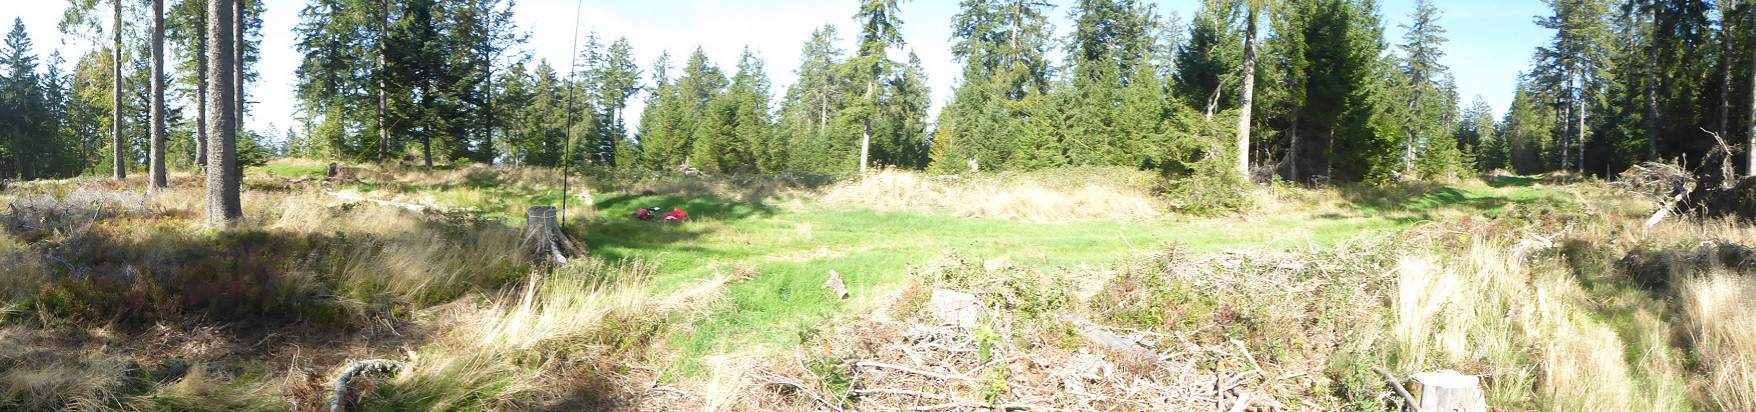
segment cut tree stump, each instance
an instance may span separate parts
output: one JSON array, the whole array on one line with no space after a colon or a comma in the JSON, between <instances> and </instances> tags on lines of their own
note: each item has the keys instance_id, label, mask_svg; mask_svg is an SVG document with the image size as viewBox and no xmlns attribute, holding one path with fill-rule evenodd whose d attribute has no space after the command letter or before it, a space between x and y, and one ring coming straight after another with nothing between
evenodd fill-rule
<instances>
[{"instance_id":1,"label":"cut tree stump","mask_svg":"<svg viewBox=\"0 0 1756 412\"><path fill-rule=\"evenodd\" d=\"M522 246L525 251L541 261L556 265L565 265L570 257L580 256L585 253L573 243L560 228L557 220L558 209L551 206L535 206L528 209L525 236Z\"/></svg>"},{"instance_id":2,"label":"cut tree stump","mask_svg":"<svg viewBox=\"0 0 1756 412\"><path fill-rule=\"evenodd\" d=\"M1421 384L1422 389L1418 411L1429 412L1486 412L1485 394L1480 387L1479 377L1464 374L1451 370L1442 370L1437 372L1425 372L1413 374L1412 379Z\"/></svg>"}]
</instances>

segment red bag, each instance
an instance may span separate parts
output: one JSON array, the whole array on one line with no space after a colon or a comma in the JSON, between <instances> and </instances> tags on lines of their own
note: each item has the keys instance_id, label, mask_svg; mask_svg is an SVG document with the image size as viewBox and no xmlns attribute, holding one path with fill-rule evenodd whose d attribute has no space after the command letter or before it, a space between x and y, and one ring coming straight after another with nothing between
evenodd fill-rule
<instances>
[{"instance_id":1,"label":"red bag","mask_svg":"<svg viewBox=\"0 0 1756 412\"><path fill-rule=\"evenodd\" d=\"M674 207L672 212L665 213L662 217L663 220L670 221L678 221L683 219L687 217L688 213L679 209L681 208Z\"/></svg>"}]
</instances>

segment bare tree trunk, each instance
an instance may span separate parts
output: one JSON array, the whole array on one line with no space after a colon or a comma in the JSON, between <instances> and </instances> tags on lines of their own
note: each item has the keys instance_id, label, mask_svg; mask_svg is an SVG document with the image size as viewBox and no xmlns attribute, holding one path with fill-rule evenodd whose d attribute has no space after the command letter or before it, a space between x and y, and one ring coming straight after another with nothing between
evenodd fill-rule
<instances>
[{"instance_id":1,"label":"bare tree trunk","mask_svg":"<svg viewBox=\"0 0 1756 412\"><path fill-rule=\"evenodd\" d=\"M1729 136L1729 113L1731 86L1731 66L1733 61L1731 57L1733 51L1731 45L1731 32L1723 10L1720 17L1722 74L1721 79L1721 92L1717 114L1718 118L1718 126L1716 130L1723 135Z\"/></svg>"},{"instance_id":2,"label":"bare tree trunk","mask_svg":"<svg viewBox=\"0 0 1756 412\"><path fill-rule=\"evenodd\" d=\"M233 0L232 10L233 16L233 30L232 34L234 75L232 79L234 90L232 110L236 112L232 120L235 135L234 142L237 138L242 137L246 130L243 126L246 109L245 79L246 17L247 0Z\"/></svg>"},{"instance_id":3,"label":"bare tree trunk","mask_svg":"<svg viewBox=\"0 0 1756 412\"><path fill-rule=\"evenodd\" d=\"M1751 88L1749 114L1747 129L1748 133L1748 141L1746 157L1747 163L1747 176L1756 176L1756 45L1747 46L1751 51L1752 64L1751 69ZM1756 19L1756 13L1751 13L1753 19ZM1754 27L1756 27L1756 22L1752 22Z\"/></svg>"},{"instance_id":4,"label":"bare tree trunk","mask_svg":"<svg viewBox=\"0 0 1756 412\"><path fill-rule=\"evenodd\" d=\"M1578 117L1576 130L1577 136L1575 143L1575 150L1578 161L1574 165L1577 172L1583 175L1583 165L1585 158L1586 128L1586 121L1587 113L1585 105L1585 99L1579 97L1578 102Z\"/></svg>"},{"instance_id":5,"label":"bare tree trunk","mask_svg":"<svg viewBox=\"0 0 1756 412\"><path fill-rule=\"evenodd\" d=\"M388 156L390 141L390 134L386 123L388 119L387 74L387 50L388 20L390 16L390 5L389 0L380 0L382 14L379 19L378 36L379 45L378 64L378 97L377 113L379 142L378 162L384 162Z\"/></svg>"},{"instance_id":6,"label":"bare tree trunk","mask_svg":"<svg viewBox=\"0 0 1756 412\"><path fill-rule=\"evenodd\" d=\"M487 98L485 102L486 113L485 117L486 123L486 133L483 146L485 153L486 163L490 165L495 164L495 149L493 143L494 128L495 124L493 74L493 57L491 51L484 53L484 59L487 65L486 88ZM612 126L614 123L614 117L612 117Z\"/></svg>"},{"instance_id":7,"label":"bare tree trunk","mask_svg":"<svg viewBox=\"0 0 1756 412\"><path fill-rule=\"evenodd\" d=\"M168 186L165 155L166 149L164 86L164 0L152 0L153 16L151 86L151 109L149 179L148 193L155 193Z\"/></svg>"},{"instance_id":8,"label":"bare tree trunk","mask_svg":"<svg viewBox=\"0 0 1756 412\"><path fill-rule=\"evenodd\" d=\"M1659 75L1658 49L1656 43L1649 46L1649 55L1648 86L1646 92L1646 96L1648 107L1648 113L1646 121L1647 133L1646 161L1658 161L1658 142L1660 138L1658 128L1659 113L1657 96L1659 84ZM1656 42L1656 27L1654 33L1654 39L1648 41Z\"/></svg>"},{"instance_id":9,"label":"bare tree trunk","mask_svg":"<svg viewBox=\"0 0 1756 412\"><path fill-rule=\"evenodd\" d=\"M206 169L208 154L208 130L206 126L209 115L207 88L209 73L208 49L210 45L208 35L208 26L205 21L198 24L197 30L196 53L198 61L197 68L196 102L197 106L197 119L196 136L197 152L195 161L198 170Z\"/></svg>"},{"instance_id":10,"label":"bare tree trunk","mask_svg":"<svg viewBox=\"0 0 1756 412\"><path fill-rule=\"evenodd\" d=\"M1561 164L1558 169L1565 173L1568 169L1565 163L1573 157L1568 148L1573 141L1573 102L1566 102L1561 112L1561 136L1557 139L1561 145ZM1568 83L1568 89L1572 89L1572 78Z\"/></svg>"},{"instance_id":11,"label":"bare tree trunk","mask_svg":"<svg viewBox=\"0 0 1756 412\"><path fill-rule=\"evenodd\" d=\"M112 51L113 59L112 63L113 131L113 177L118 180L126 179L126 144L123 134L123 126L122 105L123 101L121 69L122 61L121 16L121 0L111 0L114 6L113 35L114 47Z\"/></svg>"},{"instance_id":12,"label":"bare tree trunk","mask_svg":"<svg viewBox=\"0 0 1756 412\"><path fill-rule=\"evenodd\" d=\"M869 161L869 149L871 137L871 118L874 114L868 113L864 122L860 156L860 163L859 170L862 174L866 172ZM876 88L876 79L868 80L868 85L866 95L866 100L871 101Z\"/></svg>"},{"instance_id":13,"label":"bare tree trunk","mask_svg":"<svg viewBox=\"0 0 1756 412\"><path fill-rule=\"evenodd\" d=\"M234 0L209 0L210 47L208 60L212 77L207 85L213 98L209 102L211 115L206 126L210 129L209 171L207 175L207 220L209 227L223 229L232 227L242 218L236 152L236 112L232 106L236 101L234 97L236 66L232 60L235 56L233 9L238 6Z\"/></svg>"},{"instance_id":14,"label":"bare tree trunk","mask_svg":"<svg viewBox=\"0 0 1756 412\"><path fill-rule=\"evenodd\" d=\"M1255 74L1256 50L1257 13L1254 7L1250 6L1246 19L1245 42L1244 48L1243 75L1240 94L1240 114L1236 139L1236 169L1242 178L1247 180L1251 178L1249 167L1249 150Z\"/></svg>"}]
</instances>

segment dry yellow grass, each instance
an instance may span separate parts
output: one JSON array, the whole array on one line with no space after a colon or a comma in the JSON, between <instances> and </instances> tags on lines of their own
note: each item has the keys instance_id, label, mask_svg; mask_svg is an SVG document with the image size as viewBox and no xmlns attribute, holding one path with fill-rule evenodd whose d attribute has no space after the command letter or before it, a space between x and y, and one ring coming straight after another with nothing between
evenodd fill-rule
<instances>
[{"instance_id":1,"label":"dry yellow grass","mask_svg":"<svg viewBox=\"0 0 1756 412\"><path fill-rule=\"evenodd\" d=\"M967 177L930 177L918 172L887 169L824 189L821 200L826 203L869 207L878 210L924 210L936 208L950 208L960 217L1009 219L1048 222L1105 219L1149 219L1161 215L1161 204L1145 188L1126 184L1127 178L1107 179L1090 178L1059 182L1036 175L975 175Z\"/></svg>"},{"instance_id":2,"label":"dry yellow grass","mask_svg":"<svg viewBox=\"0 0 1756 412\"><path fill-rule=\"evenodd\" d=\"M1503 242L1476 240L1456 258L1417 252L1402 258L1397 270L1397 295L1393 300L1395 318L1392 328L1394 358L1405 371L1474 366L1464 372L1490 375L1489 402L1495 405L1521 405L1555 411L1626 410L1689 410L1683 384L1686 380L1681 359L1666 339L1669 325L1652 312L1663 308L1663 303L1632 291L1627 296L1594 297L1581 287L1580 280L1564 268L1544 265L1533 268L1516 249ZM1613 306L1633 309L1632 320L1622 324L1596 315L1591 311Z\"/></svg>"},{"instance_id":3,"label":"dry yellow grass","mask_svg":"<svg viewBox=\"0 0 1756 412\"><path fill-rule=\"evenodd\" d=\"M1736 273L1715 271L1703 276L1686 280L1682 288L1683 301L1688 316L1687 329L1689 338L1697 348L1701 362L1707 371L1699 383L1705 398L1704 403L1721 410L1732 411L1756 410L1756 314L1750 310L1748 303L1756 298L1756 282Z\"/></svg>"}]
</instances>

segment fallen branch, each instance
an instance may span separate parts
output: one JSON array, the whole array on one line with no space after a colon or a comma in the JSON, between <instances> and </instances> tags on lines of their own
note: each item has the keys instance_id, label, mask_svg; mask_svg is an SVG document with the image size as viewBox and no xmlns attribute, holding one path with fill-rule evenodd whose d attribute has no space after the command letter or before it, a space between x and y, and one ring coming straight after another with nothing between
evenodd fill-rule
<instances>
[{"instance_id":1,"label":"fallen branch","mask_svg":"<svg viewBox=\"0 0 1756 412\"><path fill-rule=\"evenodd\" d=\"M771 372L760 371L772 377L765 377L752 372L746 374L755 379L763 381L770 384L790 386L802 392L814 400L836 411L846 411L839 405L831 402L799 383L775 374Z\"/></svg>"},{"instance_id":2,"label":"fallen branch","mask_svg":"<svg viewBox=\"0 0 1756 412\"><path fill-rule=\"evenodd\" d=\"M1397 394L1401 396L1406 401L1406 405L1412 407L1419 404L1417 400L1408 392L1394 375L1381 367L1373 366L1372 369L1382 375L1391 385Z\"/></svg>"},{"instance_id":3,"label":"fallen branch","mask_svg":"<svg viewBox=\"0 0 1756 412\"><path fill-rule=\"evenodd\" d=\"M912 396L940 400L950 400L951 398L947 396L912 390L886 389L861 389L853 391L857 394L864 396L878 394L893 395Z\"/></svg>"},{"instance_id":4,"label":"fallen branch","mask_svg":"<svg viewBox=\"0 0 1756 412\"><path fill-rule=\"evenodd\" d=\"M1229 410L1229 412L1242 412L1248 407L1251 396L1248 392L1239 391L1239 396L1233 405Z\"/></svg>"},{"instance_id":5,"label":"fallen branch","mask_svg":"<svg viewBox=\"0 0 1756 412\"><path fill-rule=\"evenodd\" d=\"M977 382L977 379L961 376L944 374L914 369L902 366L884 363L867 361L861 361L854 364L856 366L871 367L875 368L888 369L920 375L935 378L942 380L958 380L968 382Z\"/></svg>"},{"instance_id":6,"label":"fallen branch","mask_svg":"<svg viewBox=\"0 0 1756 412\"><path fill-rule=\"evenodd\" d=\"M331 402L330 412L345 412L354 410L353 406L356 402L354 390L350 385L363 374L371 372L386 374L393 373L402 367L402 363L383 359L374 359L355 362L343 371L334 382L334 396Z\"/></svg>"},{"instance_id":7,"label":"fallen branch","mask_svg":"<svg viewBox=\"0 0 1756 412\"><path fill-rule=\"evenodd\" d=\"M918 411L928 411L944 409L972 409L977 408L1006 411L1021 410L1047 410L1047 408L1038 405L1022 404L991 404L971 402L954 402L934 405L918 406L911 408L911 410Z\"/></svg>"}]
</instances>

